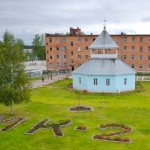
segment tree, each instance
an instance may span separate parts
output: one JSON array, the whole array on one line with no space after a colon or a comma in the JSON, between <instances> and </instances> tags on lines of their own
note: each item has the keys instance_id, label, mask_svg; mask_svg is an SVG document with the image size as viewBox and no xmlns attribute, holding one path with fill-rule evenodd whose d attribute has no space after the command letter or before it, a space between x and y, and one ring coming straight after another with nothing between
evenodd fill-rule
<instances>
[{"instance_id":1,"label":"tree","mask_svg":"<svg viewBox=\"0 0 150 150\"><path fill-rule=\"evenodd\" d=\"M10 106L10 113L13 114L13 104L19 104L24 102L28 102L30 98L30 91L28 82L28 78L24 70L25 66L24 67L24 62L26 59L26 57L23 51L23 41L20 39L15 39L13 35L6 31L3 36L3 40L0 45L0 103L2 103L6 105L6 106Z\"/></svg>"},{"instance_id":2,"label":"tree","mask_svg":"<svg viewBox=\"0 0 150 150\"><path fill-rule=\"evenodd\" d=\"M36 34L34 38L32 43L33 49L33 51L34 55L38 57L38 59L43 60L45 60L45 53L44 40L43 35Z\"/></svg>"}]
</instances>

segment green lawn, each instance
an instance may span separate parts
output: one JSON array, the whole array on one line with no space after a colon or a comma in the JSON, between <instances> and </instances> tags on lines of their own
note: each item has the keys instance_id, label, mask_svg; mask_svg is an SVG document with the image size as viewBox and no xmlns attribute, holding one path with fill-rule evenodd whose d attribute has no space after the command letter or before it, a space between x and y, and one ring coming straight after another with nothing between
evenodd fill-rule
<instances>
[{"instance_id":1,"label":"green lawn","mask_svg":"<svg viewBox=\"0 0 150 150\"><path fill-rule=\"evenodd\" d=\"M116 95L108 94L83 94L66 88L71 81L69 80L64 80L46 87L36 89L32 90L31 103L14 106L14 109L16 116L28 117L28 120L16 127L7 132L0 132L0 150L65 150L150 150L150 82L142 82L145 89L145 91L138 93L129 93ZM127 137L132 139L133 143L131 144L117 143L102 141L94 141L90 138L95 134L113 131L113 129L109 129L105 131L97 129L100 124L105 124L107 123L114 123L123 124L128 126L132 128L133 132L129 134L124 135L120 135L120 137ZM26 135L23 133L30 128L38 121L45 118L49 118L50 121L56 122L63 119L71 119L73 123L69 126L62 129L65 136L63 137L54 137L52 131L49 129L41 130L32 135ZM76 113L68 112L67 109L69 107L78 104L78 100L80 98L81 104L85 105L92 106L94 110L93 112ZM9 108L4 106L5 105L0 105L0 115L6 115L8 118ZM78 125L84 125L88 127L88 131L84 133L79 131L75 131L74 128ZM2 126L0 124L0 129Z\"/></svg>"}]
</instances>

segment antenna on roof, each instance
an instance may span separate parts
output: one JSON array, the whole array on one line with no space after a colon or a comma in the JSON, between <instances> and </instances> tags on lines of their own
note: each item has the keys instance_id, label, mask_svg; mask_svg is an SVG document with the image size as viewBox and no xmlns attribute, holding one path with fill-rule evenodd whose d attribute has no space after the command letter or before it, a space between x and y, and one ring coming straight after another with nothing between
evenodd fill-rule
<instances>
[{"instance_id":1,"label":"antenna on roof","mask_svg":"<svg viewBox=\"0 0 150 150\"><path fill-rule=\"evenodd\" d=\"M106 30L106 19L104 17L104 30Z\"/></svg>"}]
</instances>

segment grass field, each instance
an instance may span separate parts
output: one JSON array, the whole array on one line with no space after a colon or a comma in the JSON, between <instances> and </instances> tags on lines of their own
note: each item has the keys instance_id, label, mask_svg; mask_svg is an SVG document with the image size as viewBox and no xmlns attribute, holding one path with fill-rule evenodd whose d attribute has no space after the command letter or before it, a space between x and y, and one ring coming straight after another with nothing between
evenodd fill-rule
<instances>
[{"instance_id":1,"label":"grass field","mask_svg":"<svg viewBox=\"0 0 150 150\"><path fill-rule=\"evenodd\" d=\"M129 93L116 95L108 94L85 94L74 91L66 88L71 81L67 79L54 84L49 85L49 86L32 90L31 103L14 106L14 109L16 116L28 117L28 120L16 127L7 132L0 132L0 150L67 150L150 150L150 82L144 82L140 83L145 87L145 91L138 93ZM95 134L106 132L114 131L114 129L109 129L105 131L97 129L100 124L104 124L108 123L114 123L123 124L128 126L132 128L133 132L129 134L124 135L120 135L120 137L127 137L133 140L132 144L117 143L102 141L95 141L90 138ZM73 123L70 126L62 128L63 132L66 135L63 137L54 137L52 131L49 129L41 130L32 135L26 135L23 133L30 128L38 121L45 118L49 118L50 121L55 122L62 120L71 119ZM76 113L68 112L67 109L69 107L78 104L78 99L80 99L82 105L92 106L94 110L93 112ZM8 117L9 108L4 106L5 105L0 105L0 115L4 115ZM86 125L89 131L85 132L75 131L74 128L78 125Z\"/></svg>"}]
</instances>

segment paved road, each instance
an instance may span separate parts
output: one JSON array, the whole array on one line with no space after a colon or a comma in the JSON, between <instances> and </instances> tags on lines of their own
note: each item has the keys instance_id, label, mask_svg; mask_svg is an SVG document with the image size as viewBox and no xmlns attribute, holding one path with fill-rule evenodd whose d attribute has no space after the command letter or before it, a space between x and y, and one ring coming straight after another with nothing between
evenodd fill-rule
<instances>
[{"instance_id":1,"label":"paved road","mask_svg":"<svg viewBox=\"0 0 150 150\"><path fill-rule=\"evenodd\" d=\"M44 83L42 80L38 80L32 81L31 86L32 88L36 88L41 87L45 85L47 85L51 83L53 83L59 80L62 80L66 78L66 74L63 74L59 75L55 75L52 79L52 80L49 78L50 79L46 78L44 79Z\"/></svg>"}]
</instances>

